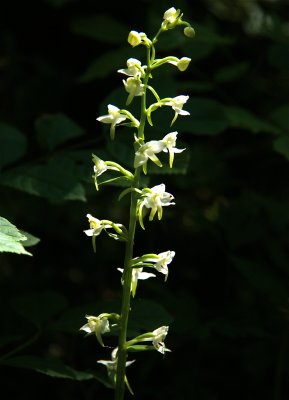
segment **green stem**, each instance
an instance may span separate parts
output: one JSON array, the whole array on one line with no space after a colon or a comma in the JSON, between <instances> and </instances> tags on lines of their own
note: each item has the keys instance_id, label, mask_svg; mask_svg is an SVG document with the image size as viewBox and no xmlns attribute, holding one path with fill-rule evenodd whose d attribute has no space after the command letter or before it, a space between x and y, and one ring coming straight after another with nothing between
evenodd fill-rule
<instances>
[{"instance_id":1,"label":"green stem","mask_svg":"<svg viewBox=\"0 0 289 400\"><path fill-rule=\"evenodd\" d=\"M128 235L128 239L126 243L124 263L123 279L122 300L120 326L120 330L118 346L116 380L115 395L115 400L123 400L124 398L125 383L126 377L125 373L127 354L127 329L129 313L130 309L131 289L132 271L131 264L133 257L133 250L137 218L137 200L139 195L136 191L132 191L131 195L130 212L130 218ZM138 139L145 139L144 131L146 120L146 93L150 72L151 59L150 58L150 49L147 50L147 64L148 66L144 80L144 84L145 88L144 93L141 99L141 116L138 131ZM141 168L136 168L132 185L132 188L139 189Z\"/></svg>"},{"instance_id":2,"label":"green stem","mask_svg":"<svg viewBox=\"0 0 289 400\"><path fill-rule=\"evenodd\" d=\"M128 240L126 243L123 278L123 287L121 313L120 328L118 351L117 374L115 393L115 400L121 400L124 398L125 380L125 373L127 353L126 348L127 326L130 307L131 288L132 268L130 267L133 256L133 249L137 217L137 192L131 192L130 218ZM134 188L139 186L140 169L138 168L135 173L134 182Z\"/></svg>"}]
</instances>

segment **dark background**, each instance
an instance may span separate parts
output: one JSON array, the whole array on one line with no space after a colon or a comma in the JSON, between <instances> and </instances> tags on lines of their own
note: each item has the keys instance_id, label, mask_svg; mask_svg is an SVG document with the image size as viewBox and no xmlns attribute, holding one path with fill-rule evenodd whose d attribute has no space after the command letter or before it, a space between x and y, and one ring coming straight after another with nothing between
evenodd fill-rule
<instances>
[{"instance_id":1,"label":"dark background","mask_svg":"<svg viewBox=\"0 0 289 400\"><path fill-rule=\"evenodd\" d=\"M113 143L109 142L107 126L96 121L97 117L107 113L107 103L122 107L126 98L117 69L124 68L127 57L144 58L144 48L131 48L126 41L130 30L144 31L150 38L156 33L165 10L173 6L180 8L197 33L194 40L185 38L179 28L159 40L159 57L170 55L191 57L192 61L187 71L180 73L171 65L158 70L151 83L164 98L186 93L191 97L185 107L192 115L178 119L173 128L168 127L173 114L168 110L153 114L154 128L148 129L147 136L159 139L172 130L180 132L178 146L187 150L176 157L174 170L149 168L149 186L165 182L167 190L175 195L176 205L165 209L162 221L145 222L146 230L137 230L135 255L172 250L176 252L166 284L162 275L139 284L131 315L129 334L133 335L165 325L171 325L165 344L173 351L163 357L157 352L133 353L136 362L126 371L136 399L194 399L199 400L238 399L287 399L289 395L288 324L289 257L288 250L289 195L288 84L288 1L243 0L156 1L100 2L84 0L62 0L2 1L0 11L0 215L41 241L28 249L34 256L2 253L0 257L1 329L1 380L3 399L90 399L113 398L113 392L100 382L106 378L105 367L95 362L100 359L109 359L111 348L101 348L93 337L85 338L78 328L85 323L85 314L118 311L121 293L120 274L115 268L122 267L123 245L103 235L98 238L96 255L84 230L88 228L86 214L127 224L128 198L117 201L121 188L116 186L104 186L96 193L92 179L91 153L131 166L129 131L120 128ZM103 339L111 347L116 346L116 337L108 336ZM138 115L138 98L129 109Z\"/></svg>"}]
</instances>

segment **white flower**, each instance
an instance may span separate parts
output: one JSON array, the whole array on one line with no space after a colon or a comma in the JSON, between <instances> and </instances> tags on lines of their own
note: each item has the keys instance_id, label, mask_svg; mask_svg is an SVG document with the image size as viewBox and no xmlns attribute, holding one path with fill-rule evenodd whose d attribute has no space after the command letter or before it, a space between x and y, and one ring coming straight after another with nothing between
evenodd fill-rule
<instances>
[{"instance_id":1,"label":"white flower","mask_svg":"<svg viewBox=\"0 0 289 400\"><path fill-rule=\"evenodd\" d=\"M100 235L101 231L105 228L111 227L108 225L104 225L101 220L98 219L94 217L90 214L85 215L87 216L90 225L90 229L86 230L84 230L84 233L88 236L96 236Z\"/></svg>"},{"instance_id":2,"label":"white flower","mask_svg":"<svg viewBox=\"0 0 289 400\"><path fill-rule=\"evenodd\" d=\"M142 43L143 38L146 37L146 34L142 32L139 33L139 32L133 30L129 32L128 39L128 43L133 47L137 46Z\"/></svg>"},{"instance_id":3,"label":"white flower","mask_svg":"<svg viewBox=\"0 0 289 400\"><path fill-rule=\"evenodd\" d=\"M117 364L118 359L117 357L118 347L117 347L112 351L111 356L111 360L98 360L97 362L106 366L108 374L108 376L111 380L111 381L115 383L116 382L116 378ZM134 360L130 361L127 361L126 363L126 367L131 365L131 364L136 361ZM127 386L128 384L127 379L125 379L126 383Z\"/></svg>"},{"instance_id":4,"label":"white flower","mask_svg":"<svg viewBox=\"0 0 289 400\"><path fill-rule=\"evenodd\" d=\"M165 191L165 187L164 183L159 185L155 186L150 189L146 188L142 190L142 195L138 202L138 211L139 221L142 228L145 229L143 224L142 215L142 211L144 206L147 208L151 208L150 216L148 217L151 222L157 212L159 221L162 217L162 211L163 213L162 207L165 206L174 205L175 203L171 201L175 198L173 195Z\"/></svg>"},{"instance_id":5,"label":"white flower","mask_svg":"<svg viewBox=\"0 0 289 400\"><path fill-rule=\"evenodd\" d=\"M94 180L96 188L96 190L98 190L97 177L98 177L108 170L114 170L118 171L118 169L114 166L108 165L101 159L95 155L93 153L94 171Z\"/></svg>"},{"instance_id":6,"label":"white flower","mask_svg":"<svg viewBox=\"0 0 289 400\"><path fill-rule=\"evenodd\" d=\"M154 257L147 257L145 260L156 264L153 267L159 272L164 274L165 276L165 280L167 280L168 275L169 271L168 270L168 266L172 261L175 255L175 253L176 252L168 250L170 251L163 252L158 254L159 255L154 255Z\"/></svg>"},{"instance_id":7,"label":"white flower","mask_svg":"<svg viewBox=\"0 0 289 400\"><path fill-rule=\"evenodd\" d=\"M99 236L103 229L110 228L111 228L111 225L105 224L100 220L94 217L90 214L85 215L87 216L90 225L90 229L86 230L84 230L84 233L88 236Z\"/></svg>"},{"instance_id":8,"label":"white flower","mask_svg":"<svg viewBox=\"0 0 289 400\"><path fill-rule=\"evenodd\" d=\"M152 140L144 144L136 151L135 155L134 164L134 168L136 168L140 166L143 166L143 170L146 175L147 170L146 166L148 159L152 160L154 163L160 167L162 167L161 161L157 158L156 154L159 153L165 149L166 144L161 141Z\"/></svg>"},{"instance_id":9,"label":"white flower","mask_svg":"<svg viewBox=\"0 0 289 400\"><path fill-rule=\"evenodd\" d=\"M108 107L108 114L103 116L98 117L97 120L104 123L111 124L110 131L110 135L112 139L114 139L115 133L115 129L116 125L121 123L122 122L127 119L127 117L119 112L120 110L119 108L113 105L109 104Z\"/></svg>"},{"instance_id":10,"label":"white flower","mask_svg":"<svg viewBox=\"0 0 289 400\"><path fill-rule=\"evenodd\" d=\"M132 271L131 290L132 296L134 297L136 292L138 280L145 280L150 278L151 277L156 277L156 275L152 273L143 272L143 268L133 268ZM123 273L123 269L119 268L118 269L119 271Z\"/></svg>"},{"instance_id":11,"label":"white flower","mask_svg":"<svg viewBox=\"0 0 289 400\"><path fill-rule=\"evenodd\" d=\"M166 11L163 16L164 22L163 20L162 27L164 30L173 28L177 25L178 21L180 18L180 10L177 10L173 7L172 7Z\"/></svg>"},{"instance_id":12,"label":"white flower","mask_svg":"<svg viewBox=\"0 0 289 400\"><path fill-rule=\"evenodd\" d=\"M144 68L146 68L146 66L142 66L140 61L134 58L129 58L127 61L127 69L119 69L118 72L136 78L141 78L145 73Z\"/></svg>"},{"instance_id":13,"label":"white flower","mask_svg":"<svg viewBox=\"0 0 289 400\"><path fill-rule=\"evenodd\" d=\"M144 93L144 86L139 79L132 77L130 77L126 79L128 80L123 80L123 82L125 89L129 94L126 104L127 105L129 105L135 96L142 96Z\"/></svg>"},{"instance_id":14,"label":"white flower","mask_svg":"<svg viewBox=\"0 0 289 400\"><path fill-rule=\"evenodd\" d=\"M174 123L178 115L190 115L190 113L189 112L182 109L184 105L187 101L189 98L189 96L185 95L180 95L170 99L168 101L164 101L163 104L169 106L171 106L174 111L175 111L175 115L171 123L171 125Z\"/></svg>"},{"instance_id":15,"label":"white flower","mask_svg":"<svg viewBox=\"0 0 289 400\"><path fill-rule=\"evenodd\" d=\"M153 339L152 343L156 350L163 354L166 352L164 351L171 351L165 347L164 341L166 336L168 332L169 327L167 326L163 326L157 329L152 332L154 336Z\"/></svg>"},{"instance_id":16,"label":"white flower","mask_svg":"<svg viewBox=\"0 0 289 400\"><path fill-rule=\"evenodd\" d=\"M86 332L90 335L91 334L95 334L98 341L101 345L102 346L104 346L101 335L105 333L110 331L109 323L108 319L101 314L97 317L93 316L88 316L87 314L86 319L89 321L79 329Z\"/></svg>"},{"instance_id":17,"label":"white flower","mask_svg":"<svg viewBox=\"0 0 289 400\"><path fill-rule=\"evenodd\" d=\"M168 332L169 327L167 326L160 326L162 327L156 329L152 332L149 332L138 336L132 340L133 344L135 343L151 341L155 349L159 352L163 354L167 351L170 351L165 345L164 341Z\"/></svg>"},{"instance_id":18,"label":"white flower","mask_svg":"<svg viewBox=\"0 0 289 400\"><path fill-rule=\"evenodd\" d=\"M168 133L161 141L165 146L166 147L162 150L165 152L169 152L169 163L171 169L172 167L174 158L174 154L183 152L186 149L179 149L175 147L176 145L176 141L178 132L175 131L175 132Z\"/></svg>"},{"instance_id":19,"label":"white flower","mask_svg":"<svg viewBox=\"0 0 289 400\"><path fill-rule=\"evenodd\" d=\"M181 72L185 71L188 67L189 64L191 60L191 58L185 57L180 58L182 59L172 60L166 61L169 63L177 67Z\"/></svg>"}]
</instances>

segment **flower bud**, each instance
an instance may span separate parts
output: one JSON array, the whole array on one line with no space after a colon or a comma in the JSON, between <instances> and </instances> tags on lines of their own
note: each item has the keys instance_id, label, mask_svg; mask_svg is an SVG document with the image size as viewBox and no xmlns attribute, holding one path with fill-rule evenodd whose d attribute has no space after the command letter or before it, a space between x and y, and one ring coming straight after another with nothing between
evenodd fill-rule
<instances>
[{"instance_id":1,"label":"flower bud","mask_svg":"<svg viewBox=\"0 0 289 400\"><path fill-rule=\"evenodd\" d=\"M188 26L184 28L184 34L186 37L193 38L195 37L195 30L190 26Z\"/></svg>"},{"instance_id":2,"label":"flower bud","mask_svg":"<svg viewBox=\"0 0 289 400\"><path fill-rule=\"evenodd\" d=\"M184 71L188 68L189 62L190 64L191 59L187 57L184 57L180 59L177 64L177 68L182 72Z\"/></svg>"},{"instance_id":3,"label":"flower bud","mask_svg":"<svg viewBox=\"0 0 289 400\"><path fill-rule=\"evenodd\" d=\"M128 43L133 47L138 46L142 41L141 34L135 31L131 31L128 36Z\"/></svg>"}]
</instances>

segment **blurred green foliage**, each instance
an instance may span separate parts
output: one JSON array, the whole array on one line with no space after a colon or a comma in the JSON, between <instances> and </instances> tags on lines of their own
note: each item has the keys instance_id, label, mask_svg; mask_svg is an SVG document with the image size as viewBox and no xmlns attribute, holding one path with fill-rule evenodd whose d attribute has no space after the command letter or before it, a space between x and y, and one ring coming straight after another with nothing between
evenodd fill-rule
<instances>
[{"instance_id":1,"label":"blurred green foliage","mask_svg":"<svg viewBox=\"0 0 289 400\"><path fill-rule=\"evenodd\" d=\"M120 275L116 269L122 263L123 247L106 237L98 238L96 255L82 231L87 228L86 213L127 223L127 199L117 202L119 187L106 185L96 194L93 184L91 154L117 161L128 167L132 164L130 141L124 128L119 130L113 143L108 140L107 126L97 124L96 117L105 114L108 102L121 107L127 99L117 69L124 68L127 57L144 58L141 48L130 48L126 41L128 32L132 29L154 35L165 10L173 6L180 8L196 30L196 38L189 42L180 32L170 32L159 41L160 55L188 56L192 59L189 69L181 74L169 65L161 69L154 83L161 96L190 95L187 107L191 115L177 120L173 129L179 132L179 147L188 149L176 159L176 168L172 170L150 167L147 184L166 183L169 192L175 194L176 206L166 211L162 222L151 223L144 232L137 232L135 255L172 249L177 253L166 284L157 278L139 285L137 298L132 304L129 335L170 324L167 346L173 350L163 359L157 354L136 354L137 362L127 371L137 399L189 399L205 400L230 399L288 399L289 362L288 353L289 281L289 177L288 20L288 5L287 1L227 0L179 1L174 5L164 0L156 2L149 0L113 4L84 0L33 0L26 2L13 0L1 3L0 70L0 192L1 362L2 390L12 399L97 399L111 396L105 369L96 364L96 359L109 358L108 349L101 349L93 338L84 339L78 330L85 321L85 314L118 311L120 299ZM160 138L170 131L171 112L162 110L153 115L154 126L147 130L147 138ZM130 110L137 115L138 99L132 103ZM115 338L107 336L107 342L114 347Z\"/></svg>"}]
</instances>

